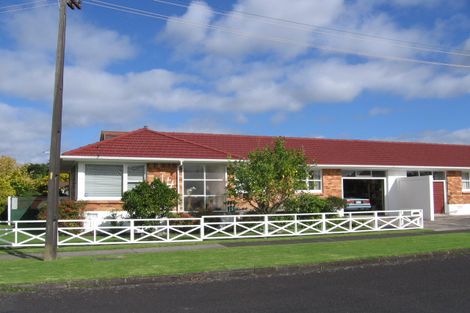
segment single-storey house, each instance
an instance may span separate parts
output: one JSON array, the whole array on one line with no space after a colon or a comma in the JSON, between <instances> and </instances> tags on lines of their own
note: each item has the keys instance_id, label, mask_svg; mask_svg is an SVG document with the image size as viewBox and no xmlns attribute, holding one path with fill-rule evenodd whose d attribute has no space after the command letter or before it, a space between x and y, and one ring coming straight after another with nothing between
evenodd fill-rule
<instances>
[{"instance_id":1,"label":"single-storey house","mask_svg":"<svg viewBox=\"0 0 470 313\"><path fill-rule=\"evenodd\" d=\"M62 154L62 167L70 172L71 194L72 199L87 201L86 216L90 218L104 217L112 211L122 210L121 195L144 180L149 181L158 178L176 189L183 200L176 211L185 212L205 207L218 211L225 211L226 168L230 160L244 159L250 151L272 144L277 137L240 135L171 132L154 131L146 127L129 132L102 131L100 141L66 152ZM304 150L308 162L312 164L311 171L306 178L305 192L326 196L334 196L346 198L368 198L374 210L424 209L426 219L433 219L435 214L470 214L470 145L437 144L423 143L284 137L287 148L300 148Z\"/></svg>"}]
</instances>

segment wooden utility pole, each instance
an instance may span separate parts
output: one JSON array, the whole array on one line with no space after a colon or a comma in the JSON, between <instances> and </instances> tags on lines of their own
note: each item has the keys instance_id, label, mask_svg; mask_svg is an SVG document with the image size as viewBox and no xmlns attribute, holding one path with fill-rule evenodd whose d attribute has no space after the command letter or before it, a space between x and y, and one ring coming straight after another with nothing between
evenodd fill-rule
<instances>
[{"instance_id":1,"label":"wooden utility pole","mask_svg":"<svg viewBox=\"0 0 470 313\"><path fill-rule=\"evenodd\" d=\"M52 121L50 154L48 186L47 211L46 234L46 240L44 256L44 260L55 260L57 256L58 228L58 214L60 174L60 160L61 142L62 120L63 81L64 71L64 58L66 26L66 5L73 9L81 9L81 0L60 0L59 15L59 25L57 46L56 59L53 111Z\"/></svg>"}]
</instances>

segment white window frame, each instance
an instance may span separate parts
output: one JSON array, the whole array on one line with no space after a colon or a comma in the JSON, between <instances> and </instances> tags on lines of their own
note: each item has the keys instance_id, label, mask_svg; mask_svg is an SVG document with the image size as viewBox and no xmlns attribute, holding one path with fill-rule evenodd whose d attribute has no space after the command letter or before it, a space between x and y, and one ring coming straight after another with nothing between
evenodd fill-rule
<instances>
[{"instance_id":1,"label":"white window frame","mask_svg":"<svg viewBox=\"0 0 470 313\"><path fill-rule=\"evenodd\" d=\"M123 167L122 187L122 194L127 191L128 187L128 166L144 165L144 176L143 181L147 181L147 164L143 163L125 163L127 164L109 163L88 162L86 163L79 163L77 167L77 200L96 201L119 201L122 199L122 195L119 197L91 197L85 196L85 167L87 164L100 165L119 165Z\"/></svg>"},{"instance_id":2,"label":"white window frame","mask_svg":"<svg viewBox=\"0 0 470 313\"><path fill-rule=\"evenodd\" d=\"M470 171L462 171L462 191L465 192L470 192L470 189L466 188L464 188L464 182L468 182L466 183L470 184ZM464 179L464 174L467 174L469 178L468 180L466 179Z\"/></svg>"},{"instance_id":3,"label":"white window frame","mask_svg":"<svg viewBox=\"0 0 470 313\"><path fill-rule=\"evenodd\" d=\"M207 198L210 197L217 197L217 195L208 195L206 194L207 190L207 182L224 182L226 187L227 183L227 165L224 164L224 178L222 179L209 179L205 176L207 175L206 166L211 164L192 163L191 165L199 165L203 166L203 178L197 178L195 179L191 178L187 179L183 173L183 196L182 207L183 212L190 212L185 210L185 202L186 198L190 197L199 198L203 198L204 200L204 207L206 207L207 203ZM185 182L187 182L188 181L196 181L203 182L203 194L201 195L186 195L185 192ZM183 172L184 174L185 172L184 163L183 165Z\"/></svg>"},{"instance_id":4,"label":"white window frame","mask_svg":"<svg viewBox=\"0 0 470 313\"><path fill-rule=\"evenodd\" d=\"M423 176L427 176L426 175L422 175L423 172L431 172L431 175L433 179L433 181L445 182L447 177L447 173L446 171L442 171L426 170L408 170L407 173L407 177L414 177L412 176L408 176L408 172L417 172L419 177ZM444 174L444 179L434 179L434 176L435 172L443 172Z\"/></svg>"},{"instance_id":5,"label":"white window frame","mask_svg":"<svg viewBox=\"0 0 470 313\"><path fill-rule=\"evenodd\" d=\"M306 178L307 179L302 180L303 183L305 183L306 189L298 190L296 191L299 192L309 193L322 194L323 192L323 174L322 169L316 168L311 168L308 170L313 171L318 171L320 174L320 179L310 179L308 174ZM319 182L320 184L320 189L309 189L309 182Z\"/></svg>"}]
</instances>

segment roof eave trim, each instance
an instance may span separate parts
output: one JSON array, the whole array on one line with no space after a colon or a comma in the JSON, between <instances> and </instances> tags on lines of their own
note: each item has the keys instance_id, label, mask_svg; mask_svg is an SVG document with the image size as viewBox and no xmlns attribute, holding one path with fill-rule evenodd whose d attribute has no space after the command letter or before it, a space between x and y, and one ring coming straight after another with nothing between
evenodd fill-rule
<instances>
[{"instance_id":1,"label":"roof eave trim","mask_svg":"<svg viewBox=\"0 0 470 313\"><path fill-rule=\"evenodd\" d=\"M167 163L192 162L220 163L233 161L237 159L218 159L196 158L160 158L138 157L124 157L102 156L82 156L62 155L61 160L78 161L92 161L96 160L111 161L129 161L152 162L165 162ZM322 168L345 169L356 169L360 168L375 169L429 169L452 170L470 170L470 167L454 166L428 166L406 165L377 165L331 164L316 164L317 167Z\"/></svg>"}]
</instances>

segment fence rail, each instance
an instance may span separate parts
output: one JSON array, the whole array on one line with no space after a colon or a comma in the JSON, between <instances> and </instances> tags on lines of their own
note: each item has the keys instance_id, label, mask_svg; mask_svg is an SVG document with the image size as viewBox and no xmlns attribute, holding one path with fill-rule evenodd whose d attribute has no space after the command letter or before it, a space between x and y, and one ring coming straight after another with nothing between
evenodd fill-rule
<instances>
[{"instance_id":1,"label":"fence rail","mask_svg":"<svg viewBox=\"0 0 470 313\"><path fill-rule=\"evenodd\" d=\"M375 211L367 212L327 213L301 214L231 215L204 216L200 218L125 219L83 220L59 220L58 231L58 246L127 244L170 242L189 242L218 239L261 238L287 236L301 236L323 234L331 234L397 230L423 229L423 210L398 210L379 212ZM5 222L0 222L0 247L39 247L44 246L46 221L13 221L10 226Z\"/></svg>"}]
</instances>

